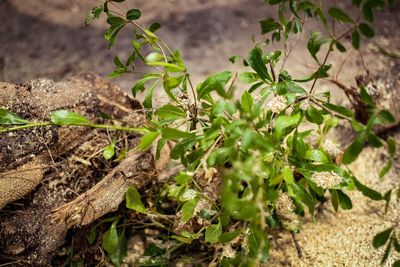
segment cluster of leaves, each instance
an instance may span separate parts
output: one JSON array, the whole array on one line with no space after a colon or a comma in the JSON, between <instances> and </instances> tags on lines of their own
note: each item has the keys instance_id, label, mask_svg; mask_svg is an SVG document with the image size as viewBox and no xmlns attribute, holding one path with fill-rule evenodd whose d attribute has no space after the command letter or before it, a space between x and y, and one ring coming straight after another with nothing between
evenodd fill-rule
<instances>
[{"instance_id":1,"label":"cluster of leaves","mask_svg":"<svg viewBox=\"0 0 400 267\"><path fill-rule=\"evenodd\" d=\"M394 139L383 140L374 133L374 126L390 124L396 122L389 111L377 107L365 88L361 86L359 92L362 101L368 109L369 118L365 124L357 120L354 112L344 106L331 103L329 92L314 93L317 79L326 78L331 67L327 62L328 57L335 46L340 52L345 52L347 48L340 42L343 37L351 36L353 48L359 49L360 33L367 37L373 37L374 32L369 24L376 9L387 5L386 1L353 1L354 8L361 8L364 20L352 18L337 6L329 7L325 13L319 1L269 0L269 5L279 4L279 21L271 18L260 21L262 33L272 36L263 44L256 45L242 61L247 70L238 74L225 71L212 75L195 87L179 52L171 50L155 33L161 26L157 22L146 28L137 23L142 13L137 9L124 11L117 5L124 0L108 0L91 11L88 20L99 17L102 13L106 14L109 27L105 35L110 47L114 44L121 29L128 25L133 25L132 52L124 63L116 56L114 61L116 68L109 76L118 77L129 72L134 72L138 60L155 70L144 74L132 88L133 96L145 91L143 104L150 126L141 129L94 124L78 114L67 111L56 111L49 122L39 123L26 121L4 109L0 109L0 125L14 124L18 126L0 128L0 132L47 125L69 126L73 125L121 130L136 131L144 133L138 148L145 150L155 144L157 158L167 143L173 144L170 157L183 166L183 171L167 183L155 198L157 203L164 201L174 203L174 208L164 209L161 204L146 208L137 190L131 187L127 193L127 208L143 214L158 216L176 215L181 226L195 224L195 218L204 222L198 227L188 227L169 236L184 245L196 241L211 247L234 248L235 254L230 256L216 251L213 261L218 262L223 266L239 265L249 266L268 261L270 233L273 229L282 228L295 232L300 231L299 216L305 216L306 208L315 221L315 207L326 200L326 192L330 192L333 209L352 209L352 203L345 191L357 189L370 199L390 201L391 191L382 194L360 183L345 165L354 161L367 144L376 147L387 146L391 158L379 174L383 176L390 170L396 150ZM305 77L293 77L283 68L290 51L286 46L290 33L301 33L306 17L317 17L328 30L330 36L324 39L317 31L311 34L307 47L312 57L318 64L317 70ZM103 247L113 264L120 265L125 251L125 228L116 231L121 218L115 218L103 238ZM334 154L325 146L328 132L343 120L351 124L357 135L343 153ZM214 181L220 179L223 184L216 198L205 193L205 188L199 185L199 176ZM292 213L285 217L278 209L278 201L286 194L294 207L285 212ZM337 183L324 186L314 177L328 173L340 179ZM168 99L168 103L154 104L153 93L161 86ZM285 50L265 49L264 45L280 40L283 35ZM105 159L114 158L115 146L112 142L103 152ZM239 98L234 98L237 80L246 85ZM323 44L330 44L323 61L319 60L318 54ZM377 237L376 246L384 244L390 234L385 233L385 238ZM335 33L338 27L335 22L345 29L339 36ZM396 248L397 241L390 241L389 250L392 245ZM93 242L95 233L89 236L89 242ZM241 57L233 57L230 61L234 62Z\"/></svg>"}]
</instances>

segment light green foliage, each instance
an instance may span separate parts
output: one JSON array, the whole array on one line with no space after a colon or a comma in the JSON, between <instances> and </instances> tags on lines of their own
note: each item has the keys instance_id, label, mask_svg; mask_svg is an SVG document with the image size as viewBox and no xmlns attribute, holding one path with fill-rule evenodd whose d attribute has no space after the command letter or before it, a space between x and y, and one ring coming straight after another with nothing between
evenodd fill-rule
<instances>
[{"instance_id":1,"label":"light green foliage","mask_svg":"<svg viewBox=\"0 0 400 267\"><path fill-rule=\"evenodd\" d=\"M360 87L360 98L368 114L367 121L358 121L354 112L349 108L331 103L329 92L315 93L315 88L318 80L328 77L331 66L328 62L329 55L336 50L346 53L347 49L341 42L345 37L351 37L353 47L358 49L363 41L360 34L370 39L375 34L369 23L373 20L375 9L387 6L386 1L353 1L353 5L361 10L364 18L358 19L337 6L324 7L320 6L321 1L267 0L269 5L278 5L278 19L267 18L260 21L261 31L265 40L256 45L242 62L247 69L237 75L227 71L213 74L195 87L192 83L187 69L179 53L170 49L154 32L161 27L156 22L147 29L136 22L141 16L140 10L132 9L122 14L116 3L121 1L110 0L93 10L87 19L98 18L101 12L106 14L109 27L105 36L111 48L115 42L119 31L126 26L133 26L132 50L125 62L115 56L116 69L108 76L115 77L134 71L138 60L154 69L144 75L132 86L132 94L145 93L143 105L150 125L145 129L118 129L144 132L138 147L144 151L157 143L157 158L168 141L172 145L171 158L179 161L186 170L169 180L154 199L172 201L176 204L173 214L158 205L146 208L137 189L130 187L126 195L126 207L151 217L180 214L179 224L190 225L194 218L201 219L205 222L198 231L188 227L183 231L167 236L178 242L188 244L197 239L207 245L227 243L237 237L241 238L234 258L229 259L216 256L226 266L242 263L246 267L269 261L269 231L279 227L295 232L299 230L299 216L304 216L306 208L313 218L316 205L321 201L326 201L325 194L328 190L332 197L332 204L335 210L352 208L351 200L344 191L357 189L371 199L389 201L391 192L384 195L360 183L345 166L357 158L367 143L374 147L387 146L390 156L389 163L381 170L381 177L389 171L395 156L395 143L392 139L384 140L373 133L374 126L390 124L395 121L390 113L377 107L364 87ZM329 34L325 36L317 32L312 32L307 44L310 55L318 64L317 68L305 77L292 77L284 67L285 57L289 55L286 45L290 35L302 32L305 21L308 17L318 19ZM336 127L339 121L349 121L357 134L351 144L345 149L342 162L323 145L330 130ZM113 264L118 265L124 252L123 245L124 232L117 232L117 219L103 236L103 246ZM218 198L210 198L194 179L194 175L207 175L214 167L222 180L222 187ZM86 125L99 128L78 114L66 111L56 111L50 119L54 125ZM15 115L1 108L0 113L0 125L27 123ZM170 103L162 105L153 102L153 94L161 86ZM324 178L324 174L341 180L336 184L324 188L324 181L315 181L315 177ZM385 232L375 237L374 246L378 247L386 243L390 235ZM239 99L234 98L236 76L244 85ZM109 160L114 156L116 144L112 143L104 151L103 156ZM149 254L161 262L167 261L165 251L158 250ZM280 41L284 43L285 50L274 50L270 44ZM398 249L398 241L391 237L388 246ZM334 22L342 24L342 31L332 31ZM282 201L286 201L286 207L293 207L288 210L282 210ZM231 57L231 62L239 62L240 56ZM319 56L322 50L328 50L324 56ZM95 233L88 237L93 242ZM164 222L166 228L170 227L169 222ZM308 141L314 137L316 144Z\"/></svg>"}]
</instances>

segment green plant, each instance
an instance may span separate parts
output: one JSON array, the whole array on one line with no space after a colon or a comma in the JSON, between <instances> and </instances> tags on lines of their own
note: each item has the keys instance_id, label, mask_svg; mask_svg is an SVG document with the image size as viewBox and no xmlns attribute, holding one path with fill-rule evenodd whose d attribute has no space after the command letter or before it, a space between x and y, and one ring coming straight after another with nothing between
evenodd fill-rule
<instances>
[{"instance_id":1,"label":"green plant","mask_svg":"<svg viewBox=\"0 0 400 267\"><path fill-rule=\"evenodd\" d=\"M330 102L330 92L317 92L317 81L329 77L329 56L333 51L346 52L346 47L341 41L349 35L356 50L362 42L360 34L368 38L375 36L370 24L375 10L395 1L352 1L354 8L362 10L362 15L354 19L337 6L323 7L320 1L265 1L272 5L279 4L278 21L270 18L260 21L262 34L269 36L250 50L247 58L231 57L232 62L241 61L248 70L237 74L225 71L210 76L195 87L179 52L171 50L156 34L161 24L155 23L146 28L136 22L142 15L139 9L123 10L117 5L124 0L108 0L91 11L87 22L103 13L107 15L108 30L105 35L111 49L121 28L129 25L133 27L132 52L126 60L114 57L116 69L108 76L113 78L137 70L136 62L141 61L154 70L142 76L132 88L132 94L145 93L143 104L149 123L147 127L135 128L93 124L81 115L67 111L55 111L48 122L29 122L4 109L0 109L0 132L47 125L68 126L80 126L139 132L143 134L138 148L145 150L155 144L158 158L166 143L173 144L170 157L183 167L181 173L168 181L153 198L154 206L146 209L136 188L130 188L127 194L127 208L148 216L166 216L178 213L174 220L180 224L175 228L169 220L164 221L165 227L175 232L167 236L179 244L189 244L196 241L216 250L211 261L226 266L234 265L255 266L268 260L271 231L280 227L295 233L301 229L300 217L308 211L315 221L315 207L326 200L325 193L329 191L334 209L352 209L352 203L345 191L357 189L370 199L390 201L390 192L384 195L360 183L346 166L354 161L367 144L376 147L386 146L391 156L379 175L383 176L390 170L395 154L395 143L392 139L384 140L374 133L374 126L390 124L396 122L390 112L377 106L363 85L353 94L345 93L353 105L353 110ZM292 34L302 34L303 26L309 16L321 21L328 33L327 37L312 31L306 47L317 64L316 70L306 77L292 77L284 67L291 50L288 37ZM103 247L115 265L119 265L122 259L125 230L118 232L116 228L120 219L116 218L103 238ZM327 138L328 133L342 121L351 124L356 134L354 141L343 151ZM160 85L170 102L156 105L153 100L153 95ZM113 158L115 147L112 142L102 153L107 160ZM237 80L246 85L239 98L234 98ZM164 265L168 258L160 258L158 263L140 262L144 266ZM274 50L272 44L280 41L284 43L284 50ZM172 208L163 208L161 202L171 202ZM324 56L318 56L324 45L327 49ZM394 242L394 248L398 251L398 243ZM378 244L384 244L389 237Z\"/></svg>"}]
</instances>

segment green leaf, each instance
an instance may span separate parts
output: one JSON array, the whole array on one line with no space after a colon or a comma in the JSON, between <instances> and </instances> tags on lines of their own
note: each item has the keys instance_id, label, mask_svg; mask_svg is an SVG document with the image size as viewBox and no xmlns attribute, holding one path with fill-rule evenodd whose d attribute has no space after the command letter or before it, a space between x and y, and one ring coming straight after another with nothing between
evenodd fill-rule
<instances>
[{"instance_id":1,"label":"green leaf","mask_svg":"<svg viewBox=\"0 0 400 267\"><path fill-rule=\"evenodd\" d=\"M317 162L328 163L330 162L330 158L329 157L324 151L318 149L314 149L312 150L308 150L306 153L305 158L309 160Z\"/></svg>"},{"instance_id":2,"label":"green leaf","mask_svg":"<svg viewBox=\"0 0 400 267\"><path fill-rule=\"evenodd\" d=\"M303 78L298 79L294 79L293 81L298 82L307 82L313 80L317 78L325 78L329 77L328 70L333 66L329 64L326 65L324 65L320 66L318 70L311 75Z\"/></svg>"},{"instance_id":3,"label":"green leaf","mask_svg":"<svg viewBox=\"0 0 400 267\"><path fill-rule=\"evenodd\" d=\"M392 138L388 138L387 141L388 151L390 156L393 157L395 156L396 150L396 143L394 139Z\"/></svg>"},{"instance_id":4,"label":"green leaf","mask_svg":"<svg viewBox=\"0 0 400 267\"><path fill-rule=\"evenodd\" d=\"M118 219L114 221L108 231L104 233L102 243L102 245L105 250L108 254L113 254L118 248L118 235L116 227L117 222L118 224Z\"/></svg>"},{"instance_id":5,"label":"green leaf","mask_svg":"<svg viewBox=\"0 0 400 267\"><path fill-rule=\"evenodd\" d=\"M358 50L360 46L360 37L359 33L356 28L352 33L351 35L352 39L352 44L353 48L356 48L354 49Z\"/></svg>"},{"instance_id":6,"label":"green leaf","mask_svg":"<svg viewBox=\"0 0 400 267\"><path fill-rule=\"evenodd\" d=\"M110 24L110 28L105 32L105 39L110 42L108 48L110 49L113 45L115 42L116 37L119 31L126 25L126 21L122 18L114 16L110 16L107 20L107 23Z\"/></svg>"},{"instance_id":7,"label":"green leaf","mask_svg":"<svg viewBox=\"0 0 400 267\"><path fill-rule=\"evenodd\" d=\"M218 242L219 238L222 233L222 228L221 223L217 223L219 224L213 224L208 227L205 232L205 240L210 243L213 244Z\"/></svg>"},{"instance_id":8,"label":"green leaf","mask_svg":"<svg viewBox=\"0 0 400 267\"><path fill-rule=\"evenodd\" d=\"M154 140L158 137L159 133L160 132L149 132L142 136L142 137L138 146L141 151L147 150L152 144Z\"/></svg>"},{"instance_id":9,"label":"green leaf","mask_svg":"<svg viewBox=\"0 0 400 267\"><path fill-rule=\"evenodd\" d=\"M156 22L152 24L151 24L149 28L149 31L154 33L155 32L159 29L161 28L161 24L157 22Z\"/></svg>"},{"instance_id":10,"label":"green leaf","mask_svg":"<svg viewBox=\"0 0 400 267\"><path fill-rule=\"evenodd\" d=\"M394 160L390 159L388 161L380 171L379 173L379 177L382 178L389 172L393 165L393 161Z\"/></svg>"},{"instance_id":11,"label":"green leaf","mask_svg":"<svg viewBox=\"0 0 400 267\"><path fill-rule=\"evenodd\" d=\"M382 194L362 184L354 177L353 176L354 183L357 189L365 196L373 200L382 200L383 198Z\"/></svg>"},{"instance_id":12,"label":"green leaf","mask_svg":"<svg viewBox=\"0 0 400 267\"><path fill-rule=\"evenodd\" d=\"M392 267L400 267L400 260L396 260L392 265Z\"/></svg>"},{"instance_id":13,"label":"green leaf","mask_svg":"<svg viewBox=\"0 0 400 267\"><path fill-rule=\"evenodd\" d=\"M333 189L328 190L330 191L332 199L331 197L331 199L332 205L336 213L337 211L338 213L339 202L339 198L337 190Z\"/></svg>"},{"instance_id":14,"label":"green leaf","mask_svg":"<svg viewBox=\"0 0 400 267\"><path fill-rule=\"evenodd\" d=\"M373 240L373 244L374 248L378 248L382 246L386 243L389 238L391 233L392 233L393 229L393 227L391 227L381 232L376 235L375 236Z\"/></svg>"},{"instance_id":15,"label":"green leaf","mask_svg":"<svg viewBox=\"0 0 400 267\"><path fill-rule=\"evenodd\" d=\"M343 157L343 163L345 164L349 164L355 160L361 152L363 150L366 140L367 136L365 132L365 131L361 132L360 132L353 142L345 151Z\"/></svg>"},{"instance_id":16,"label":"green leaf","mask_svg":"<svg viewBox=\"0 0 400 267\"><path fill-rule=\"evenodd\" d=\"M227 94L226 93L224 89L225 86L231 78L232 73L229 71L225 71L220 73L219 73L209 76L201 85L198 89L198 99L205 99L208 94L214 91L217 91L221 96L225 96Z\"/></svg>"},{"instance_id":17,"label":"green leaf","mask_svg":"<svg viewBox=\"0 0 400 267\"><path fill-rule=\"evenodd\" d=\"M284 130L287 128L295 125L299 122L301 118L301 114L299 113L296 114L291 116L289 116L281 115L276 118L274 130L275 131L278 138L280 138Z\"/></svg>"},{"instance_id":18,"label":"green leaf","mask_svg":"<svg viewBox=\"0 0 400 267\"><path fill-rule=\"evenodd\" d=\"M252 69L254 69L261 79L266 80L272 81L272 79L266 67L262 57L263 54L261 49L257 47L251 50L248 56L248 62Z\"/></svg>"},{"instance_id":19,"label":"green leaf","mask_svg":"<svg viewBox=\"0 0 400 267\"><path fill-rule=\"evenodd\" d=\"M368 135L368 141L369 145L370 145L375 148L379 148L379 147L383 146L383 144L380 138L373 133L374 132L369 132Z\"/></svg>"},{"instance_id":20,"label":"green leaf","mask_svg":"<svg viewBox=\"0 0 400 267\"><path fill-rule=\"evenodd\" d=\"M145 98L143 102L143 107L147 109L151 109L153 107L152 102L153 95L154 89L155 89L158 82L157 80L156 82L154 82L148 90L147 90Z\"/></svg>"},{"instance_id":21,"label":"green leaf","mask_svg":"<svg viewBox=\"0 0 400 267\"><path fill-rule=\"evenodd\" d=\"M291 94L295 94L302 95L307 93L305 89L300 86L296 83L292 81L288 81L284 80L276 84L276 86L275 93L278 95L285 95L289 93Z\"/></svg>"},{"instance_id":22,"label":"green leaf","mask_svg":"<svg viewBox=\"0 0 400 267\"><path fill-rule=\"evenodd\" d=\"M183 224L185 224L193 217L195 209L199 201L199 198L194 198L184 203L184 204L182 207L182 216L181 220Z\"/></svg>"},{"instance_id":23,"label":"green leaf","mask_svg":"<svg viewBox=\"0 0 400 267\"><path fill-rule=\"evenodd\" d=\"M363 13L364 17L367 21L372 22L374 17L373 16L373 12L371 6L366 3L364 3L363 6Z\"/></svg>"},{"instance_id":24,"label":"green leaf","mask_svg":"<svg viewBox=\"0 0 400 267\"><path fill-rule=\"evenodd\" d=\"M16 125L27 124L28 122L28 121L21 118L17 115L11 112L6 109L2 108L0 108L0 125Z\"/></svg>"},{"instance_id":25,"label":"green leaf","mask_svg":"<svg viewBox=\"0 0 400 267\"><path fill-rule=\"evenodd\" d=\"M268 18L268 19L261 20L259 21L261 28L261 30L262 34L266 34L273 31L277 30L281 28L281 25L272 18Z\"/></svg>"},{"instance_id":26,"label":"green leaf","mask_svg":"<svg viewBox=\"0 0 400 267\"><path fill-rule=\"evenodd\" d=\"M135 211L146 214L147 212L147 210L143 204L139 193L135 187L131 186L130 186L127 191L126 194L126 207L129 209L135 210Z\"/></svg>"},{"instance_id":27,"label":"green leaf","mask_svg":"<svg viewBox=\"0 0 400 267\"><path fill-rule=\"evenodd\" d=\"M354 115L354 113L350 110L346 108L343 106L336 105L331 103L324 103L323 105L330 110L340 114L347 117L353 117Z\"/></svg>"},{"instance_id":28,"label":"green leaf","mask_svg":"<svg viewBox=\"0 0 400 267\"><path fill-rule=\"evenodd\" d=\"M374 37L375 34L374 31L368 24L364 23L360 23L360 25L358 27L360 31L365 37L370 38Z\"/></svg>"},{"instance_id":29,"label":"green leaf","mask_svg":"<svg viewBox=\"0 0 400 267\"><path fill-rule=\"evenodd\" d=\"M241 98L241 106L244 112L250 113L253 105L253 99L251 95L248 91L244 91Z\"/></svg>"},{"instance_id":30,"label":"green leaf","mask_svg":"<svg viewBox=\"0 0 400 267\"><path fill-rule=\"evenodd\" d=\"M343 53L347 51L344 45L338 41L334 41L336 47L339 51Z\"/></svg>"},{"instance_id":31,"label":"green leaf","mask_svg":"<svg viewBox=\"0 0 400 267\"><path fill-rule=\"evenodd\" d=\"M186 132L178 130L178 129L166 127L161 129L162 138L166 139L170 139L175 140L182 138L189 138L194 136L194 133Z\"/></svg>"},{"instance_id":32,"label":"green leaf","mask_svg":"<svg viewBox=\"0 0 400 267\"><path fill-rule=\"evenodd\" d=\"M323 38L319 38L320 34L319 32L312 31L311 36L307 44L307 48L310 53L314 59L318 62L319 62L317 56L316 56L320 49L323 44L327 42L327 40Z\"/></svg>"},{"instance_id":33,"label":"green leaf","mask_svg":"<svg viewBox=\"0 0 400 267\"><path fill-rule=\"evenodd\" d=\"M379 120L384 124L389 124L396 123L396 120L392 114L387 110L381 110L378 115Z\"/></svg>"},{"instance_id":34,"label":"green leaf","mask_svg":"<svg viewBox=\"0 0 400 267\"><path fill-rule=\"evenodd\" d=\"M107 160L111 159L115 154L115 141L112 141L103 151L103 157Z\"/></svg>"},{"instance_id":35,"label":"green leaf","mask_svg":"<svg viewBox=\"0 0 400 267\"><path fill-rule=\"evenodd\" d=\"M353 20L341 9L336 7L333 7L329 8L328 12L330 16L340 21L345 22L353 22Z\"/></svg>"},{"instance_id":36,"label":"green leaf","mask_svg":"<svg viewBox=\"0 0 400 267\"><path fill-rule=\"evenodd\" d=\"M305 115L308 121L309 121L316 124L320 125L324 122L324 118L321 111L319 110L318 110L312 106L310 106L306 111Z\"/></svg>"},{"instance_id":37,"label":"green leaf","mask_svg":"<svg viewBox=\"0 0 400 267\"><path fill-rule=\"evenodd\" d=\"M170 63L164 62L147 62L146 64L150 66L155 66L166 67L164 68L171 72L181 72L185 70L185 67Z\"/></svg>"},{"instance_id":38,"label":"green leaf","mask_svg":"<svg viewBox=\"0 0 400 267\"><path fill-rule=\"evenodd\" d=\"M170 104L167 104L163 106L156 110L155 114L161 119L171 119L186 118L186 113L183 109Z\"/></svg>"},{"instance_id":39,"label":"green leaf","mask_svg":"<svg viewBox=\"0 0 400 267\"><path fill-rule=\"evenodd\" d=\"M350 198L350 197L340 190L337 190L337 191L339 202L340 207L344 210L348 210L352 209L352 202Z\"/></svg>"},{"instance_id":40,"label":"green leaf","mask_svg":"<svg viewBox=\"0 0 400 267\"><path fill-rule=\"evenodd\" d=\"M129 20L136 20L140 18L141 16L141 11L138 9L130 9L127 13L126 18Z\"/></svg>"},{"instance_id":41,"label":"green leaf","mask_svg":"<svg viewBox=\"0 0 400 267\"><path fill-rule=\"evenodd\" d=\"M136 97L137 92L142 91L144 91L145 88L144 87L145 83L153 79L157 79L161 77L160 76L159 74L147 74L142 77L142 78L138 80L134 86L133 86L131 90L134 97Z\"/></svg>"},{"instance_id":42,"label":"green leaf","mask_svg":"<svg viewBox=\"0 0 400 267\"><path fill-rule=\"evenodd\" d=\"M56 125L62 126L75 125L86 125L90 123L88 119L77 113L65 110L60 110L53 112L51 115L51 122Z\"/></svg>"},{"instance_id":43,"label":"green leaf","mask_svg":"<svg viewBox=\"0 0 400 267\"><path fill-rule=\"evenodd\" d=\"M360 86L360 97L363 102L371 107L374 107L375 105L375 104L371 96L372 95L369 95L365 87L364 86Z\"/></svg>"},{"instance_id":44,"label":"green leaf","mask_svg":"<svg viewBox=\"0 0 400 267\"><path fill-rule=\"evenodd\" d=\"M242 230L240 229L236 229L236 230L229 232L222 233L219 238L219 241L222 243L227 243L233 240L242 233Z\"/></svg>"}]
</instances>

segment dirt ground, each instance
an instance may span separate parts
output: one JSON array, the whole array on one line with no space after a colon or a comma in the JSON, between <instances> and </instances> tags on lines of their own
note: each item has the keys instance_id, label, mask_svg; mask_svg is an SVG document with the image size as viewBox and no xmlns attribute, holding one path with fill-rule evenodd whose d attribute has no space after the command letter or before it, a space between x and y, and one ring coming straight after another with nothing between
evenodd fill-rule
<instances>
[{"instance_id":1,"label":"dirt ground","mask_svg":"<svg viewBox=\"0 0 400 267\"><path fill-rule=\"evenodd\" d=\"M104 21L96 21L89 27L83 27L83 20L89 10L100 2L93 0L82 1L76 0L0 0L0 81L20 83L40 77L61 80L82 72L95 72L103 76L113 70L112 59L116 53L122 58L128 55L130 46L129 31L124 31L115 47L109 52L103 35L106 28ZM142 21L146 26L155 21L164 25L159 34L170 46L181 51L195 82L199 82L203 78L212 73L226 69L237 69L227 61L231 55L246 56L249 49L253 47L252 34L260 32L257 20L268 17L275 12L260 0L153 0L149 1L131 0L123 4L127 7L141 8L143 15ZM353 193L354 211L335 214L329 208L322 214L318 225L308 223L297 237L305 255L304 259L298 259L292 240L285 233L275 244L271 253L271 266L379 266L379 260L383 252L372 248L371 242L373 235L390 224L389 217L398 210L398 206L392 206L390 214L385 216L381 213L382 203L365 202L361 194ZM380 14L376 24L381 33L363 47L362 52L365 63L372 74L385 77L385 73L393 69L400 70L400 61L387 57L378 52L379 45L391 51L400 51L400 6L397 1L397 5L390 10ZM395 169L382 184L376 175L379 156L367 150L363 155L352 167L355 173L359 174L362 181L382 191L399 184L399 167ZM287 65L290 71L297 75L307 74L312 65L304 42L300 42L294 51L294 55ZM346 60L346 64L339 76L342 82L353 85L355 75L364 73L364 65L357 52L353 51ZM134 83L135 77L130 76L117 79L112 81L128 92ZM335 54L329 62L339 66L344 61L345 55ZM392 89L394 98L398 97L400 86L397 81L397 87ZM322 83L321 88L333 88L330 84ZM314 29L316 24L310 23L307 29ZM341 94L336 94L339 101Z\"/></svg>"}]
</instances>

